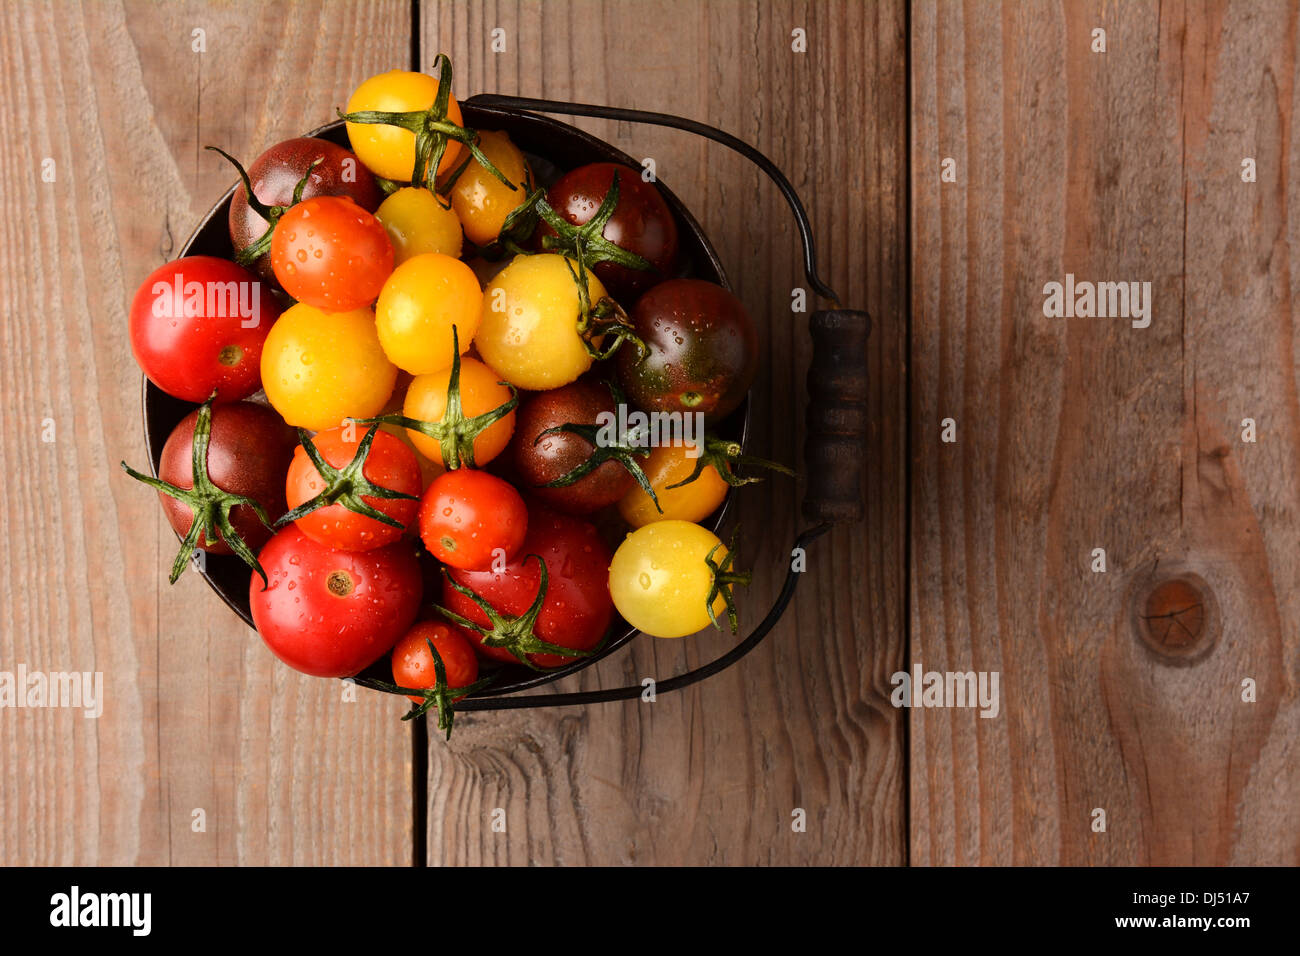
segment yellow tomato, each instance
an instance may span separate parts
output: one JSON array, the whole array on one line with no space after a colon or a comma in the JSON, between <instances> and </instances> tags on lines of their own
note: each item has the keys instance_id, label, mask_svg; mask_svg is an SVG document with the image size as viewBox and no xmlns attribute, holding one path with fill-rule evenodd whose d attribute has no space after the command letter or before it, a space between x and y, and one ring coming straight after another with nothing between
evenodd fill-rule
<instances>
[{"instance_id":1,"label":"yellow tomato","mask_svg":"<svg viewBox=\"0 0 1300 956\"><path fill-rule=\"evenodd\" d=\"M510 401L511 391L499 382L499 376L484 364L472 358L462 358L460 364L460 390L463 416L469 419L489 412ZM439 372L415 377L408 388L403 408L405 417L432 423L441 422L446 412L451 370L447 368ZM516 413L512 410L482 431L474 440L475 465L481 467L499 455L506 448L514 429ZM440 445L435 439L410 429L407 433L414 447L437 467L445 468Z\"/></svg>"},{"instance_id":2,"label":"yellow tomato","mask_svg":"<svg viewBox=\"0 0 1300 956\"><path fill-rule=\"evenodd\" d=\"M701 521L718 508L725 498L729 487L714 465L708 463L695 479L677 489L666 487L687 480L699 460L688 455L691 450L684 444L656 446L641 466L663 510L661 514L648 494L636 485L618 503L619 512L625 521L636 529L656 521L678 519L693 522Z\"/></svg>"},{"instance_id":3,"label":"yellow tomato","mask_svg":"<svg viewBox=\"0 0 1300 956\"><path fill-rule=\"evenodd\" d=\"M343 419L372 417L381 411L393 391L398 371L385 355L376 334L374 316L369 307L347 312L329 313L300 302L284 312L272 326L262 350L261 378L268 400L288 424L316 431L340 425Z\"/></svg>"},{"instance_id":4,"label":"yellow tomato","mask_svg":"<svg viewBox=\"0 0 1300 956\"><path fill-rule=\"evenodd\" d=\"M480 132L479 147L487 158L517 189L511 190L474 158L462 171L451 190L451 201L469 239L479 246L485 246L496 240L509 214L527 199L527 184L532 179L527 163L521 151L513 144L505 132Z\"/></svg>"},{"instance_id":5,"label":"yellow tomato","mask_svg":"<svg viewBox=\"0 0 1300 956\"><path fill-rule=\"evenodd\" d=\"M378 176L400 182L411 182L415 163L415 134L404 128L384 124L347 123L347 130L352 149L364 165ZM360 85L348 101L346 112L372 111L393 112L410 112L426 110L432 106L437 95L439 83L435 78L422 73L393 70L369 78ZM450 140L437 169L439 173L452 169L458 163L462 148L460 143ZM459 126L463 124L461 111L453 94L449 100L447 120Z\"/></svg>"},{"instance_id":6,"label":"yellow tomato","mask_svg":"<svg viewBox=\"0 0 1300 956\"><path fill-rule=\"evenodd\" d=\"M677 519L652 523L629 534L614 554L609 570L609 587L615 607L630 625L653 637L675 638L694 634L711 625L707 600L714 574L704 560L713 548L711 561L721 568L728 551L713 533L698 525ZM713 613L721 623L726 619L726 600L720 592L713 600Z\"/></svg>"},{"instance_id":7,"label":"yellow tomato","mask_svg":"<svg viewBox=\"0 0 1300 956\"><path fill-rule=\"evenodd\" d=\"M415 375L429 374L450 367L454 350L452 328L456 326L460 353L465 352L476 334L480 318L482 291L474 272L458 259L438 253L426 253L410 259L396 268L384 285L376 304L376 320L379 339L386 354L399 367Z\"/></svg>"},{"instance_id":8,"label":"yellow tomato","mask_svg":"<svg viewBox=\"0 0 1300 956\"><path fill-rule=\"evenodd\" d=\"M462 227L455 211L443 206L430 190L418 187L406 187L393 192L378 208L375 215L385 228L393 245L396 265L400 265L415 256L427 253L439 253L458 259L463 243Z\"/></svg>"},{"instance_id":9,"label":"yellow tomato","mask_svg":"<svg viewBox=\"0 0 1300 956\"><path fill-rule=\"evenodd\" d=\"M476 343L480 355L502 378L518 387L533 390L550 390L572 382L589 369L593 361L577 329L580 307L575 263L558 254L519 255L495 277L483 293L481 318ZM587 271L587 291L593 305L607 293L593 273Z\"/></svg>"}]
</instances>

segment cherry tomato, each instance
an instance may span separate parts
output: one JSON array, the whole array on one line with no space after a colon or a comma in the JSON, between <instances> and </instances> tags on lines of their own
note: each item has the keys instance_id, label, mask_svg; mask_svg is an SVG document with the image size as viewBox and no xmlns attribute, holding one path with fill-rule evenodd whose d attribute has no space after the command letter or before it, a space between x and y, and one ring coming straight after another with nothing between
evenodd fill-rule
<instances>
[{"instance_id":1,"label":"cherry tomato","mask_svg":"<svg viewBox=\"0 0 1300 956\"><path fill-rule=\"evenodd\" d=\"M715 419L724 417L742 402L758 370L758 343L755 325L738 299L719 285L698 279L673 279L655 286L637 301L631 315L635 333L647 346L648 354L640 359L635 348L620 348L616 356L619 379L630 401L646 412L701 412Z\"/></svg>"},{"instance_id":2,"label":"cherry tomato","mask_svg":"<svg viewBox=\"0 0 1300 956\"><path fill-rule=\"evenodd\" d=\"M556 508L575 514L586 514L618 502L635 483L632 473L616 460L606 460L571 485L545 488L546 483L562 478L588 461L596 452L595 445L577 433L561 432L541 437L546 430L565 425L595 425L602 414L615 415L616 407L610 388L604 383L584 380L531 396L521 407L512 441L513 458L522 486L527 486L530 493Z\"/></svg>"},{"instance_id":3,"label":"cherry tomato","mask_svg":"<svg viewBox=\"0 0 1300 956\"><path fill-rule=\"evenodd\" d=\"M671 519L699 522L714 512L725 499L730 487L712 464L706 465L695 479L678 488L667 488L690 477L697 461L685 444L671 444L654 447L648 459L642 460L642 468L656 495L662 514L656 507L654 501L638 486L634 485L618 503L620 515L632 528L639 528L652 522Z\"/></svg>"},{"instance_id":4,"label":"cherry tomato","mask_svg":"<svg viewBox=\"0 0 1300 956\"><path fill-rule=\"evenodd\" d=\"M379 206L383 197L373 177L352 152L330 141L308 137L297 137L274 145L261 154L246 170L256 198L268 206L290 206L298 182L307 174L307 180L300 197L304 200L324 195L349 197L365 210L372 212ZM232 198L228 219L232 245L237 253L261 238L268 228L267 220L249 206L247 192L241 180ZM264 280L271 281L274 277L270 256L262 255L252 267Z\"/></svg>"},{"instance_id":5,"label":"cherry tomato","mask_svg":"<svg viewBox=\"0 0 1300 956\"><path fill-rule=\"evenodd\" d=\"M665 520L649 524L629 534L617 550L609 567L609 588L615 607L629 624L647 634L671 639L694 634L711 625L707 601L713 574L704 559L716 545L712 560L720 566L728 550L713 533L693 523L677 520ZM720 621L726 617L726 601L720 592L713 601L713 611Z\"/></svg>"},{"instance_id":6,"label":"cherry tomato","mask_svg":"<svg viewBox=\"0 0 1300 956\"><path fill-rule=\"evenodd\" d=\"M299 301L332 312L346 312L372 304L393 270L394 254L392 244L383 226L375 217L346 197L322 196L296 204L281 217L272 236L270 256L275 275L285 292Z\"/></svg>"},{"instance_id":7,"label":"cherry tomato","mask_svg":"<svg viewBox=\"0 0 1300 956\"><path fill-rule=\"evenodd\" d=\"M640 171L612 163L593 163L575 169L566 174L549 189L546 201L561 217L575 226L585 224L596 214L617 174L619 186L619 201L602 231L604 239L647 260L654 268L649 271L640 271L609 262L595 264L594 271L617 300L630 302L646 289L672 275L678 248L678 232L676 222L668 206L654 185L643 180ZM555 234L544 222L539 229L539 235Z\"/></svg>"},{"instance_id":8,"label":"cherry tomato","mask_svg":"<svg viewBox=\"0 0 1300 956\"><path fill-rule=\"evenodd\" d=\"M213 484L223 491L252 498L262 506L272 524L285 513L284 478L296 445L296 435L270 408L249 402L239 402L212 408L206 471ZM182 419L170 434L161 452L158 478L185 490L193 488L193 434L198 416L197 408ZM230 511L231 525L254 553L271 537L271 530L264 525L252 509L240 503ZM168 522L182 539L188 532L194 518L191 510L176 499L158 492ZM196 546L212 554L231 554L231 550L224 540L208 541L200 534Z\"/></svg>"},{"instance_id":9,"label":"cherry tomato","mask_svg":"<svg viewBox=\"0 0 1300 956\"><path fill-rule=\"evenodd\" d=\"M479 325L483 292L471 268L456 258L438 253L428 253L413 257L394 270L383 285L376 308L376 321L379 338L387 355L397 366L414 375L428 374L451 367L454 352L452 326L456 327L461 354L468 349Z\"/></svg>"},{"instance_id":10,"label":"cherry tomato","mask_svg":"<svg viewBox=\"0 0 1300 956\"><path fill-rule=\"evenodd\" d=\"M416 256L427 253L438 253L455 258L459 257L463 243L462 227L455 211L444 207L430 190L424 188L406 187L398 190L384 200L375 213L376 217L384 226L394 247L395 263L399 265Z\"/></svg>"},{"instance_id":11,"label":"cherry tomato","mask_svg":"<svg viewBox=\"0 0 1300 956\"><path fill-rule=\"evenodd\" d=\"M281 310L269 286L235 263L206 255L177 259L158 268L145 279L133 298L129 318L130 339L136 360L149 379L166 393L192 403L202 403L216 390L218 403L237 401L257 391L260 386L260 360L265 340Z\"/></svg>"},{"instance_id":12,"label":"cherry tomato","mask_svg":"<svg viewBox=\"0 0 1300 956\"><path fill-rule=\"evenodd\" d=\"M593 525L583 520L558 513L534 503L528 507L528 531L518 556L501 571L449 571L452 579L473 591L499 612L517 616L526 612L538 593L541 577L537 556L545 561L548 572L548 587L535 628L535 635L550 644L580 650L595 648L607 631L614 612L605 578L611 554ZM443 591L443 605L455 613L486 628L490 621L476 603L447 584ZM471 634L480 653L489 658L504 661L516 660L506 649L483 645L481 635ZM547 653L527 655L537 667L555 667L577 658Z\"/></svg>"},{"instance_id":13,"label":"cherry tomato","mask_svg":"<svg viewBox=\"0 0 1300 956\"><path fill-rule=\"evenodd\" d=\"M384 355L377 336L372 312L366 308L344 313L327 313L302 302L286 310L272 329L262 355L262 378L268 401L290 425L318 431L341 424L345 418L360 419L378 414L388 401L396 382L397 370Z\"/></svg>"},{"instance_id":14,"label":"cherry tomato","mask_svg":"<svg viewBox=\"0 0 1300 956\"><path fill-rule=\"evenodd\" d=\"M463 415L469 419L487 413L509 401L511 393L497 374L481 362L467 357L460 361L460 389ZM415 377L408 388L403 408L405 417L428 422L441 422L446 412L451 370L447 368L439 372ZM475 466L482 467L498 456L507 446L515 426L516 412L512 410L482 431L473 441ZM437 466L445 469L441 448L438 442L414 430L408 430L407 434L417 450Z\"/></svg>"},{"instance_id":15,"label":"cherry tomato","mask_svg":"<svg viewBox=\"0 0 1300 956\"><path fill-rule=\"evenodd\" d=\"M593 361L577 329L580 309L575 263L557 254L518 255L505 269L498 273L483 293L481 321L475 344L484 361L507 381L521 388L542 391L570 383L589 369ZM593 305L607 293L597 277L588 272L588 296Z\"/></svg>"},{"instance_id":16,"label":"cherry tomato","mask_svg":"<svg viewBox=\"0 0 1300 956\"><path fill-rule=\"evenodd\" d=\"M254 576L250 585L250 605L254 624L271 651L290 668L315 676L340 678L355 675L386 653L414 622L422 596L422 575L411 545L403 542L367 552L338 551L312 541L294 524L278 532L262 550L259 556L270 582L265 591L259 578Z\"/></svg>"},{"instance_id":17,"label":"cherry tomato","mask_svg":"<svg viewBox=\"0 0 1300 956\"><path fill-rule=\"evenodd\" d=\"M376 432L362 469L363 477L376 486L418 497L403 499L389 499L361 494L364 503L400 522L404 527L397 528L351 510L337 502L315 510L295 520L297 527L313 540L333 548L352 551L368 551L397 542L416 517L423 484L419 466L413 451L399 439L383 431ZM311 441L328 466L341 470L352 462L367 431L367 426L352 424L318 432ZM286 497L289 510L295 509L323 492L327 484L301 444L295 452L286 478Z\"/></svg>"},{"instance_id":18,"label":"cherry tomato","mask_svg":"<svg viewBox=\"0 0 1300 956\"><path fill-rule=\"evenodd\" d=\"M398 182L411 182L415 164L415 134L408 130L384 124L347 123L349 141L360 159L375 175ZM348 101L346 112L370 111L409 112L428 110L434 103L439 87L438 80L425 74L400 70L393 70L369 78L360 85ZM450 139L437 170L439 175L455 167L461 157L462 145ZM462 113L453 94L449 99L447 119L458 126L463 124Z\"/></svg>"},{"instance_id":19,"label":"cherry tomato","mask_svg":"<svg viewBox=\"0 0 1300 956\"><path fill-rule=\"evenodd\" d=\"M392 651L393 682L400 687L422 689L436 686L437 677L433 656L428 647L429 641L435 647L444 664L447 686L452 689L471 686L478 678L478 660L467 633L461 629L445 622L426 621L415 624L408 633L397 642ZM407 695L411 701L418 704L424 701L423 697Z\"/></svg>"},{"instance_id":20,"label":"cherry tomato","mask_svg":"<svg viewBox=\"0 0 1300 956\"><path fill-rule=\"evenodd\" d=\"M447 566L467 570L488 570L495 560L502 564L516 557L523 543L527 527L527 512L522 498L510 484L491 474L474 469L461 468L441 474L427 489L419 506L419 524L421 538L432 555Z\"/></svg>"},{"instance_id":21,"label":"cherry tomato","mask_svg":"<svg viewBox=\"0 0 1300 956\"><path fill-rule=\"evenodd\" d=\"M486 246L496 240L509 214L528 198L527 184L531 182L531 173L523 155L504 132L479 132L479 146L488 161L517 186L513 191L473 158L456 180L450 192L451 202L468 238L477 245Z\"/></svg>"}]
</instances>

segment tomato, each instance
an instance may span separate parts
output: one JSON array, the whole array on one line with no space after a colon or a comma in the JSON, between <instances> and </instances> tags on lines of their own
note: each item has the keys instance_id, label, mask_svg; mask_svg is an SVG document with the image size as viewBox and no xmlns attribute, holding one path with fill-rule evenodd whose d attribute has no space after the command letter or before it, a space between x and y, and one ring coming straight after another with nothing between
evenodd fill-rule
<instances>
[{"instance_id":1,"label":"tomato","mask_svg":"<svg viewBox=\"0 0 1300 956\"><path fill-rule=\"evenodd\" d=\"M412 547L405 542L366 552L334 550L311 540L294 524L277 532L258 556L270 579L266 590L255 576L250 585L250 605L254 624L271 651L290 668L315 676L340 678L357 674L389 650L414 622L422 596L422 575Z\"/></svg>"},{"instance_id":2,"label":"tomato","mask_svg":"<svg viewBox=\"0 0 1300 956\"><path fill-rule=\"evenodd\" d=\"M728 484L713 464L707 464L696 478L678 488L667 487L690 478L698 459L690 456L691 449L683 443L657 446L652 449L649 458L643 461L643 469L651 486L655 491L662 514L648 494L639 487L632 487L618 503L620 515L631 527L638 528L653 522L670 519L698 522L710 515L722 504L729 489Z\"/></svg>"},{"instance_id":3,"label":"tomato","mask_svg":"<svg viewBox=\"0 0 1300 956\"><path fill-rule=\"evenodd\" d=\"M372 304L393 270L394 254L392 244L383 226L375 217L347 198L322 196L296 204L279 219L272 236L270 256L275 275L285 292L299 301L330 312L346 312Z\"/></svg>"},{"instance_id":4,"label":"tomato","mask_svg":"<svg viewBox=\"0 0 1300 956\"><path fill-rule=\"evenodd\" d=\"M147 377L166 393L189 402L202 403L216 390L218 403L237 401L257 391L260 386L259 362L266 338L281 310L269 287L250 272L230 261L208 256L192 256L169 262L152 272L137 289L130 308L129 329L134 356Z\"/></svg>"},{"instance_id":5,"label":"tomato","mask_svg":"<svg viewBox=\"0 0 1300 956\"><path fill-rule=\"evenodd\" d=\"M346 113L362 111L411 112L427 110L433 105L439 88L438 80L426 74L400 70L393 70L370 77L361 84L348 101ZM415 164L415 135L409 130L387 124L364 124L349 122L347 128L350 143L360 159L376 175L399 182L411 182ZM436 171L441 174L455 167L462 153L462 144L450 139ZM447 119L458 126L463 124L462 113L453 94L448 102Z\"/></svg>"},{"instance_id":6,"label":"tomato","mask_svg":"<svg viewBox=\"0 0 1300 956\"><path fill-rule=\"evenodd\" d=\"M468 238L477 245L486 246L496 240L509 214L528 198L527 186L531 181L531 172L523 155L504 132L482 131L478 146L490 162L517 187L513 190L473 158L456 180L450 191L451 202Z\"/></svg>"},{"instance_id":7,"label":"tomato","mask_svg":"<svg viewBox=\"0 0 1300 956\"><path fill-rule=\"evenodd\" d=\"M196 547L212 554L232 554L237 548L246 562L256 564L252 554L271 537L270 526L286 512L282 478L294 451L295 435L271 409L247 401L212 407L206 404L183 418L171 432L161 452L157 480L123 465L129 475L157 488L166 518L183 543L173 565L170 581L178 580ZM205 428L206 454L201 453L199 470L194 468L194 437L202 423ZM248 502L253 502L262 509L266 524ZM193 527L197 512L200 525ZM233 534L235 549L229 545Z\"/></svg>"},{"instance_id":8,"label":"tomato","mask_svg":"<svg viewBox=\"0 0 1300 956\"><path fill-rule=\"evenodd\" d=\"M427 253L411 258L394 270L383 285L376 307L376 322L380 342L393 363L414 375L430 374L450 367L454 353L452 327L457 327L460 352L467 351L479 325L483 292L471 268L454 257L437 253Z\"/></svg>"},{"instance_id":9,"label":"tomato","mask_svg":"<svg viewBox=\"0 0 1300 956\"><path fill-rule=\"evenodd\" d=\"M406 187L396 191L381 203L375 214L386 230L394 247L395 263L399 265L416 256L427 253L438 253L455 258L460 257L463 241L462 227L456 212L443 206L431 191L424 188Z\"/></svg>"},{"instance_id":10,"label":"tomato","mask_svg":"<svg viewBox=\"0 0 1300 956\"><path fill-rule=\"evenodd\" d=\"M502 564L516 557L523 543L527 527L527 512L522 498L510 484L495 476L475 469L461 468L441 474L427 489L419 505L419 529L425 545L434 557L448 566L468 570L487 570L495 560Z\"/></svg>"},{"instance_id":11,"label":"tomato","mask_svg":"<svg viewBox=\"0 0 1300 956\"><path fill-rule=\"evenodd\" d=\"M378 208L383 197L373 177L352 152L330 141L308 137L297 137L274 145L261 154L246 171L255 198L267 206L289 207L292 203L296 186L306 175L307 179L300 196L301 200L322 196L347 196L370 213ZM237 253L259 241L270 227L267 220L249 205L247 189L241 180L232 198L228 218L232 246ZM251 267L264 279L270 282L274 277L270 257L262 254Z\"/></svg>"},{"instance_id":12,"label":"tomato","mask_svg":"<svg viewBox=\"0 0 1300 956\"><path fill-rule=\"evenodd\" d=\"M668 206L654 185L643 180L638 170L612 163L593 163L575 169L566 174L548 190L547 201L560 217L574 225L583 225L596 215L617 174L619 187L618 202L602 231L603 237L615 245L648 261L653 268L648 271L635 270L613 262L598 262L594 267L595 272L616 299L631 303L642 291L672 275L678 250L677 224ZM543 223L539 228L539 236L555 235L555 231Z\"/></svg>"},{"instance_id":13,"label":"tomato","mask_svg":"<svg viewBox=\"0 0 1300 956\"><path fill-rule=\"evenodd\" d=\"M302 445L295 452L286 478L286 498L289 509L296 509L327 491L342 498L295 519L296 526L312 540L330 547L352 551L366 551L385 546L400 539L417 515L423 483L415 453L399 439L385 432L376 431L361 469L364 481L347 480L326 482ZM320 457L332 468L342 471L353 462L367 431L364 426L352 424L318 432L311 440ZM349 508L350 498L359 498L362 503L398 522L400 526L395 527ZM366 483L411 497L406 498L387 498L364 494Z\"/></svg>"},{"instance_id":14,"label":"tomato","mask_svg":"<svg viewBox=\"0 0 1300 956\"><path fill-rule=\"evenodd\" d=\"M575 263L558 254L519 255L497 275L483 292L481 321L475 343L482 359L512 385L531 390L549 390L572 382L589 369L593 361L577 328L580 309ZM607 293L597 277L589 271L587 287L590 302L594 304Z\"/></svg>"},{"instance_id":15,"label":"tomato","mask_svg":"<svg viewBox=\"0 0 1300 956\"><path fill-rule=\"evenodd\" d=\"M528 505L528 533L517 557L502 570L472 571L452 570L443 592L444 607L486 629L490 620L474 600L454 588L451 581L466 587L499 612L514 616L523 616L538 594L541 582L539 558L546 563L548 586L534 628L535 636L550 644L576 650L591 650L603 639L612 618L613 608L605 580L611 554L593 525L583 520L557 513L535 503ZM478 650L490 660L516 661L508 649L484 644L482 635L472 634ZM535 667L554 667L577 659L571 656L548 653L528 653L527 657Z\"/></svg>"},{"instance_id":16,"label":"tomato","mask_svg":"<svg viewBox=\"0 0 1300 956\"><path fill-rule=\"evenodd\" d=\"M707 600L714 574L705 562L712 550L712 560L723 569L728 550L713 533L695 524L679 520L664 520L649 524L629 534L617 550L609 567L608 583L614 605L629 624L649 635L667 638L682 637L696 633L711 625ZM713 615L720 618L729 610L721 589L712 602Z\"/></svg>"},{"instance_id":17,"label":"tomato","mask_svg":"<svg viewBox=\"0 0 1300 956\"><path fill-rule=\"evenodd\" d=\"M463 358L460 362L460 394L463 417L471 418L488 413L508 402L512 397L511 391L499 381L499 376L484 364L472 358ZM402 413L409 418L435 423L442 422L446 414L451 368L434 373L415 377L408 386ZM474 464L480 468L496 458L507 446L515 426L516 412L511 410L479 433L473 440ZM408 430L407 434L418 451L436 465L446 467L439 442L414 430Z\"/></svg>"},{"instance_id":18,"label":"tomato","mask_svg":"<svg viewBox=\"0 0 1300 956\"><path fill-rule=\"evenodd\" d=\"M394 683L401 687L417 689L436 687L437 677L433 655L427 646L431 642L443 661L447 686L453 689L471 686L478 678L479 664L467 632L453 625L443 622L426 621L415 624L408 633L397 642L392 651L392 670ZM408 695L411 702L422 704L426 698Z\"/></svg>"},{"instance_id":19,"label":"tomato","mask_svg":"<svg viewBox=\"0 0 1300 956\"><path fill-rule=\"evenodd\" d=\"M755 325L738 299L719 285L698 279L673 279L655 286L637 301L631 314L634 332L646 345L649 354L639 358L636 348L620 348L616 356L619 380L631 402L646 412L701 412L715 419L723 418L743 401L758 368L758 343Z\"/></svg>"},{"instance_id":20,"label":"tomato","mask_svg":"<svg viewBox=\"0 0 1300 956\"><path fill-rule=\"evenodd\" d=\"M397 371L380 347L371 310L364 308L344 313L327 313L302 302L286 310L271 330L262 354L262 380L269 402L289 424L311 430L322 430L342 423L345 418L358 419L376 415L386 405L396 382Z\"/></svg>"},{"instance_id":21,"label":"tomato","mask_svg":"<svg viewBox=\"0 0 1300 956\"><path fill-rule=\"evenodd\" d=\"M612 449L600 448L577 432L564 431L542 436L549 429L571 424L594 429L601 414L616 415L616 406L610 388L604 383L584 380L531 396L521 407L512 441L513 459L523 487L527 486L530 493L554 507L575 514L586 514L617 502L636 484L633 475L622 462L630 458L599 460ZM601 461L594 469L567 486L543 487L550 482L563 479L590 460Z\"/></svg>"}]
</instances>

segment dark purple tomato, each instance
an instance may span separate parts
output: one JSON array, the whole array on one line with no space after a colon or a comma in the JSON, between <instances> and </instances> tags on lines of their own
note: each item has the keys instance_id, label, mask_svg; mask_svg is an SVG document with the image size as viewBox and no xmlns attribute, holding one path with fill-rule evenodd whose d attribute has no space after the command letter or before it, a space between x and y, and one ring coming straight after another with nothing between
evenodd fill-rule
<instances>
[{"instance_id":1,"label":"dark purple tomato","mask_svg":"<svg viewBox=\"0 0 1300 956\"><path fill-rule=\"evenodd\" d=\"M215 486L229 493L247 496L260 503L273 523L286 512L285 486L287 471L298 442L297 434L270 408L247 401L213 406L207 461L208 474ZM168 437L160 457L159 478L185 490L193 488L192 439L198 413L197 409L182 419ZM264 526L250 507L237 504L231 511L231 524L254 553L271 538L272 531ZM160 492L159 496L170 525L182 537L189 531L193 514L184 504ZM207 542L202 534L196 545L212 554L231 554L225 541Z\"/></svg>"},{"instance_id":2,"label":"dark purple tomato","mask_svg":"<svg viewBox=\"0 0 1300 956\"><path fill-rule=\"evenodd\" d=\"M323 160L311 173L302 193L302 200L318 196L347 196L368 212L374 212L384 198L373 176L349 150L325 140L307 137L299 137L278 143L261 154L247 170L255 194L259 200L269 206L290 205L295 187L316 159ZM229 215L229 228L233 247L238 252L262 237L267 228L267 221L248 205L246 191L241 181L232 198ZM265 279L274 280L269 256L262 255L252 267Z\"/></svg>"},{"instance_id":3,"label":"dark purple tomato","mask_svg":"<svg viewBox=\"0 0 1300 956\"><path fill-rule=\"evenodd\" d=\"M740 404L752 383L758 364L758 343L755 325L737 297L717 284L697 279L673 279L655 286L638 300L630 315L635 332L647 346L647 354L639 360L637 350L625 343L616 354L619 380L630 402L648 412L701 412L715 420L726 416Z\"/></svg>"},{"instance_id":4,"label":"dark purple tomato","mask_svg":"<svg viewBox=\"0 0 1300 956\"><path fill-rule=\"evenodd\" d=\"M603 237L616 245L645 259L655 268L651 271L640 271L610 262L598 263L593 270L613 297L623 303L631 302L639 294L672 274L678 248L677 225L666 203L654 185L643 180L638 170L612 163L595 163L576 168L564 176L548 190L547 201L560 217L575 225L585 224L595 215L606 196L617 171L619 187L619 201L602 232ZM540 235L555 233L543 223L540 227Z\"/></svg>"},{"instance_id":5,"label":"dark purple tomato","mask_svg":"<svg viewBox=\"0 0 1300 956\"><path fill-rule=\"evenodd\" d=\"M595 426L601 412L616 414L617 409L610 389L605 383L583 380L553 390L536 393L526 400L517 413L515 430L511 442L516 475L521 486L549 505L572 514L586 514L615 503L629 491L634 483L631 473L617 461L608 459L572 484L561 487L542 487L568 474L588 460L596 450L596 446L584 436L570 432L561 432L538 438L548 429L568 424Z\"/></svg>"}]
</instances>

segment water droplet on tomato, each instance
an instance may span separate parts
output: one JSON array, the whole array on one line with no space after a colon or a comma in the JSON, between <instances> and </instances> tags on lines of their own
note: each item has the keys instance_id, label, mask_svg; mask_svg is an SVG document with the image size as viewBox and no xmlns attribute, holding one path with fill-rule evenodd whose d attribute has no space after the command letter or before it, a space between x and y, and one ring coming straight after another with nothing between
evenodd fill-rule
<instances>
[{"instance_id":1,"label":"water droplet on tomato","mask_svg":"<svg viewBox=\"0 0 1300 956\"><path fill-rule=\"evenodd\" d=\"M643 590L649 590L652 584L650 576L647 573L643 572L639 574L638 581Z\"/></svg>"},{"instance_id":2,"label":"water droplet on tomato","mask_svg":"<svg viewBox=\"0 0 1300 956\"><path fill-rule=\"evenodd\" d=\"M306 262L308 257L306 249L298 249L296 256L299 262Z\"/></svg>"}]
</instances>

